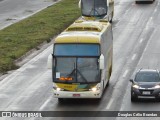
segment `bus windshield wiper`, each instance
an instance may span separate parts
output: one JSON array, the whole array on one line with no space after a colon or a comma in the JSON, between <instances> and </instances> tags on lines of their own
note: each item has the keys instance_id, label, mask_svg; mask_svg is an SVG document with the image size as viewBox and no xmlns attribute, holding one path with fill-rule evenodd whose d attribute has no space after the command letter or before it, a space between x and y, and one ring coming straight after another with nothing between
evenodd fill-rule
<instances>
[{"instance_id":1,"label":"bus windshield wiper","mask_svg":"<svg viewBox=\"0 0 160 120\"><path fill-rule=\"evenodd\" d=\"M85 82L88 83L87 79L83 76L79 70L77 68L77 71Z\"/></svg>"},{"instance_id":2,"label":"bus windshield wiper","mask_svg":"<svg viewBox=\"0 0 160 120\"><path fill-rule=\"evenodd\" d=\"M71 73L67 75L67 77L71 76L76 70L76 68L74 68Z\"/></svg>"},{"instance_id":3,"label":"bus windshield wiper","mask_svg":"<svg viewBox=\"0 0 160 120\"><path fill-rule=\"evenodd\" d=\"M71 76L75 71L76 73L76 66L74 62L74 68L71 73L67 75L67 77Z\"/></svg>"}]
</instances>

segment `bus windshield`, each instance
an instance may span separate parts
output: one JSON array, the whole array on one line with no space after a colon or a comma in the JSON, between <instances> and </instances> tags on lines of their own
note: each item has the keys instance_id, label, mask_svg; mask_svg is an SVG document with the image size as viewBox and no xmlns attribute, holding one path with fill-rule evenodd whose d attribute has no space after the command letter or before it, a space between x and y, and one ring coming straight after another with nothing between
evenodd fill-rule
<instances>
[{"instance_id":1,"label":"bus windshield","mask_svg":"<svg viewBox=\"0 0 160 120\"><path fill-rule=\"evenodd\" d=\"M81 0L81 4L82 14L84 16L90 16L99 17L107 15L107 0Z\"/></svg>"},{"instance_id":2,"label":"bus windshield","mask_svg":"<svg viewBox=\"0 0 160 120\"><path fill-rule=\"evenodd\" d=\"M96 83L100 81L100 72L98 64L98 57L55 57L55 67L54 71L55 71L53 76L53 80L54 82L63 83Z\"/></svg>"},{"instance_id":3,"label":"bus windshield","mask_svg":"<svg viewBox=\"0 0 160 120\"><path fill-rule=\"evenodd\" d=\"M54 56L100 56L99 44L55 44L54 49Z\"/></svg>"}]
</instances>

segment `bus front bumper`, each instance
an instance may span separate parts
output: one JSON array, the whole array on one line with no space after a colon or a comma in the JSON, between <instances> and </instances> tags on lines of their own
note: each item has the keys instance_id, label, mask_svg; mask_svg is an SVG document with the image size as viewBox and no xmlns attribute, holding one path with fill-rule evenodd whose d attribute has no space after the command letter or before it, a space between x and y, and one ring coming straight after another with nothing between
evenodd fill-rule
<instances>
[{"instance_id":1,"label":"bus front bumper","mask_svg":"<svg viewBox=\"0 0 160 120\"><path fill-rule=\"evenodd\" d=\"M57 98L101 98L101 94L102 95L100 91L101 90L93 91L88 91L78 92L64 91L60 91L54 90L54 97Z\"/></svg>"}]
</instances>

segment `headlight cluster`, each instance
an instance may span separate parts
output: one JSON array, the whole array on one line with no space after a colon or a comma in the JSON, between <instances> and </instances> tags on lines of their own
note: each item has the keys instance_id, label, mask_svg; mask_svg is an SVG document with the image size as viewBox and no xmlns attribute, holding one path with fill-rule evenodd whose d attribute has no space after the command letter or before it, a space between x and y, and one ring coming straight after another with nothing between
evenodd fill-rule
<instances>
[{"instance_id":1,"label":"headlight cluster","mask_svg":"<svg viewBox=\"0 0 160 120\"><path fill-rule=\"evenodd\" d=\"M56 90L59 91L63 91L65 89L59 88L57 86Z\"/></svg>"},{"instance_id":2,"label":"headlight cluster","mask_svg":"<svg viewBox=\"0 0 160 120\"><path fill-rule=\"evenodd\" d=\"M157 85L151 88L158 89L160 88L160 85ZM133 85L132 87L138 89L141 87L137 85Z\"/></svg>"},{"instance_id":3,"label":"headlight cluster","mask_svg":"<svg viewBox=\"0 0 160 120\"><path fill-rule=\"evenodd\" d=\"M137 85L133 85L133 88L137 88L135 89L141 88Z\"/></svg>"},{"instance_id":4,"label":"headlight cluster","mask_svg":"<svg viewBox=\"0 0 160 120\"><path fill-rule=\"evenodd\" d=\"M157 85L153 88L158 89L160 88L160 85Z\"/></svg>"},{"instance_id":5,"label":"headlight cluster","mask_svg":"<svg viewBox=\"0 0 160 120\"><path fill-rule=\"evenodd\" d=\"M99 82L96 86L90 89L89 90L94 92L100 89L100 85Z\"/></svg>"},{"instance_id":6,"label":"headlight cluster","mask_svg":"<svg viewBox=\"0 0 160 120\"><path fill-rule=\"evenodd\" d=\"M54 83L53 85L53 89L57 91L63 91L64 89L57 87Z\"/></svg>"}]
</instances>

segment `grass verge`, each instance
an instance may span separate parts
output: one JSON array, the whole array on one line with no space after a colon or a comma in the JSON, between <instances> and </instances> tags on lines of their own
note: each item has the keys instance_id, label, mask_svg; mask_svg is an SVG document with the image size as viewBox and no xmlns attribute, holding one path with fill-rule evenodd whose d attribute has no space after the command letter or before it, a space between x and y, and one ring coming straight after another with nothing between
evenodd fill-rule
<instances>
[{"instance_id":1,"label":"grass verge","mask_svg":"<svg viewBox=\"0 0 160 120\"><path fill-rule=\"evenodd\" d=\"M5 73L6 71L18 68L18 66L16 66L14 62L15 60L23 55L30 50L34 48L45 41L49 42L49 39L63 31L67 26L68 26L76 19L80 16L80 11L78 7L78 1L80 0L62 0L62 1L54 5L49 7L38 13L30 17L10 26L2 30L0 30L0 73Z\"/></svg>"}]
</instances>

